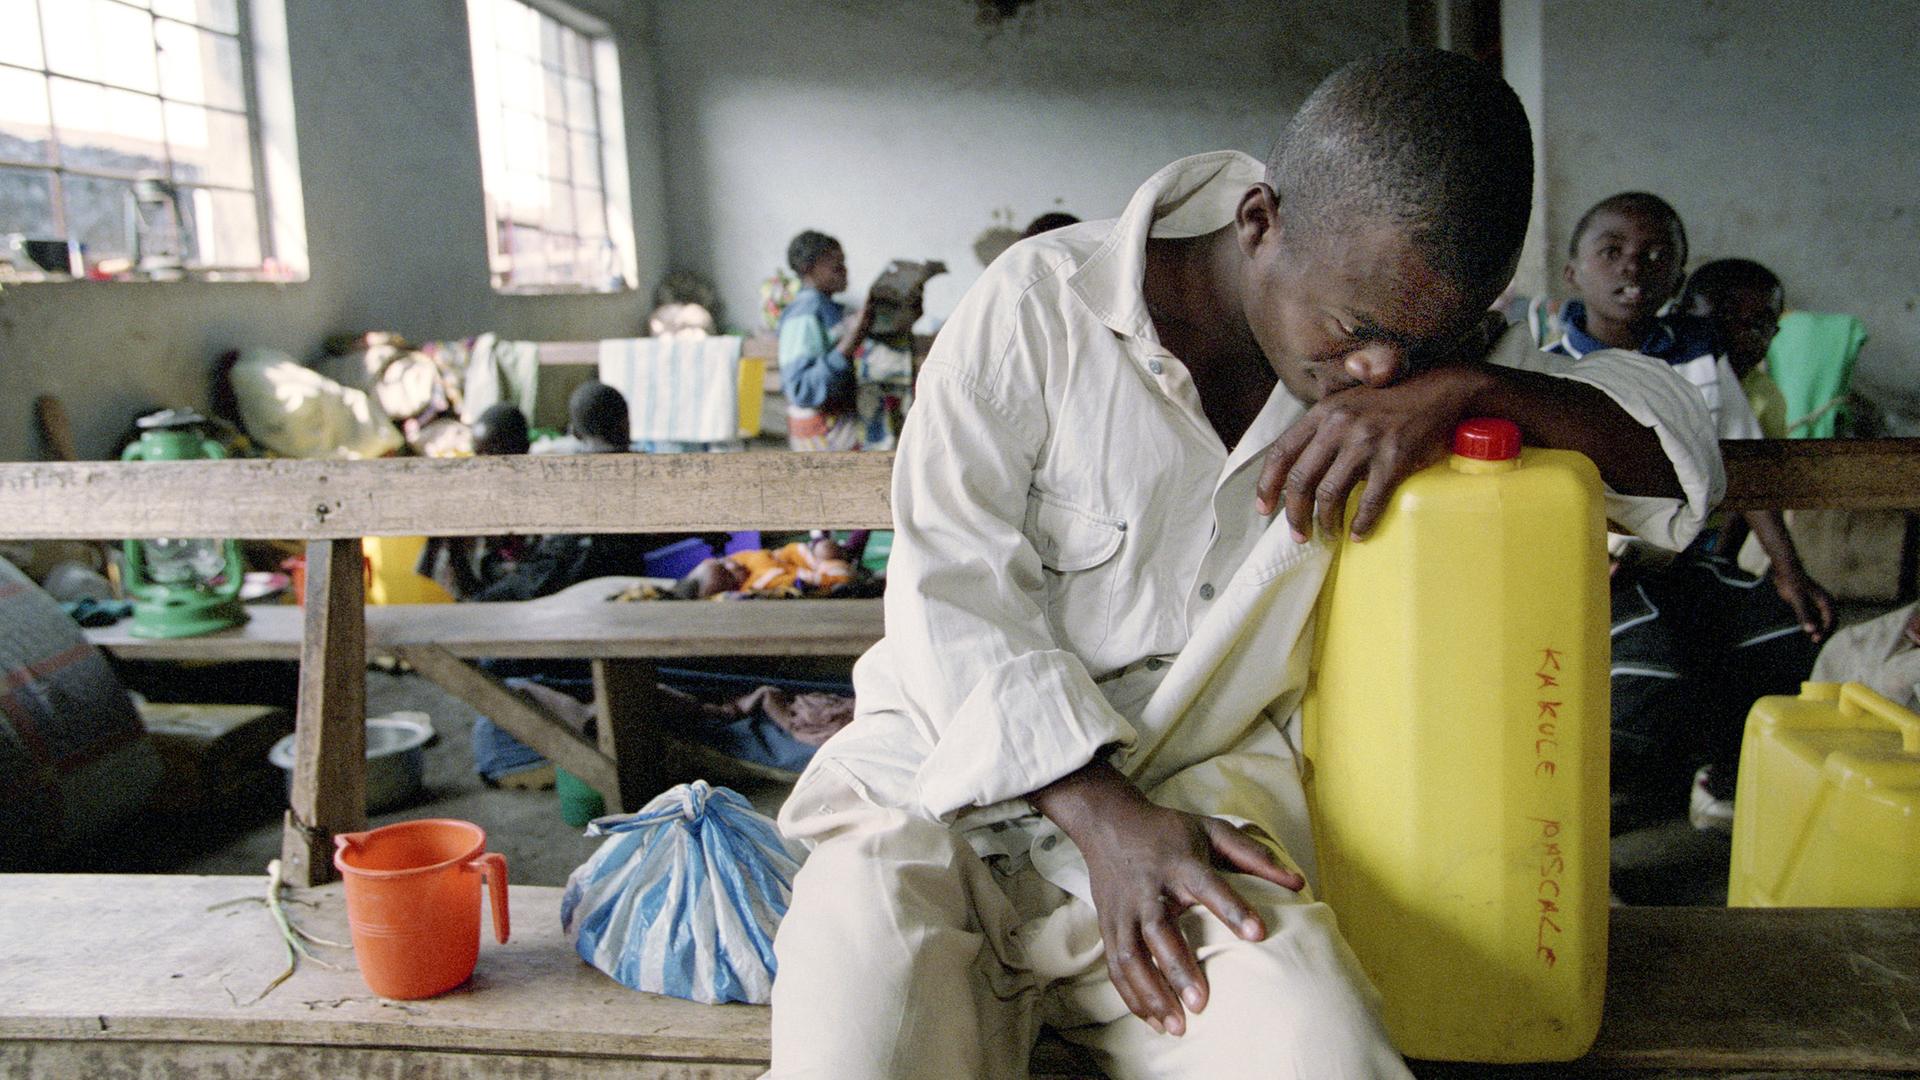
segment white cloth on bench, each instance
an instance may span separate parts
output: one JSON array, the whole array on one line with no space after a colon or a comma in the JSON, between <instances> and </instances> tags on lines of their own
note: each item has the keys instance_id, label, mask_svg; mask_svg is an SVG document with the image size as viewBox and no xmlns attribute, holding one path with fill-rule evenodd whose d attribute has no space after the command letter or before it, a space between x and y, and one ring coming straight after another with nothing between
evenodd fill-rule
<instances>
[{"instance_id":1,"label":"white cloth on bench","mask_svg":"<svg viewBox=\"0 0 1920 1080\"><path fill-rule=\"evenodd\" d=\"M720 442L739 438L738 376L742 339L736 336L681 336L604 340L600 343L598 379L620 391L627 399L633 440L639 441Z\"/></svg>"}]
</instances>

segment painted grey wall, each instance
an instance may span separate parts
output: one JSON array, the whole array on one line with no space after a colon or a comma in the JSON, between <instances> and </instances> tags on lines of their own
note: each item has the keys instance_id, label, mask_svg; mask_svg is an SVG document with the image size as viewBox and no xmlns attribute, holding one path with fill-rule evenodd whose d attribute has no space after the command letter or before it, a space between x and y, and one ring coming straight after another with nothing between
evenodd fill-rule
<instances>
[{"instance_id":1,"label":"painted grey wall","mask_svg":"<svg viewBox=\"0 0 1920 1080\"><path fill-rule=\"evenodd\" d=\"M1145 0L1043 0L997 29L981 24L972 0L656 0L653 7L664 116L671 246L678 264L713 277L736 324L757 321L758 283L783 264L786 244L800 229L818 228L843 240L856 295L891 258L937 258L953 270L928 287L928 312L945 314L982 268L971 248L979 234L998 223L1018 229L1043 211L1066 210L1086 218L1113 216L1142 181L1175 157L1232 147L1264 156L1285 118L1323 76L1347 59L1404 39L1406 5L1398 0L1168 3Z\"/></svg>"},{"instance_id":2,"label":"painted grey wall","mask_svg":"<svg viewBox=\"0 0 1920 1080\"><path fill-rule=\"evenodd\" d=\"M1688 225L1693 265L1722 256L1754 257L1783 276L1790 307L1857 313L1872 334L1856 373L1855 388L1911 417L1920 416L1920 147L1913 132L1920 113L1920 68L1912 52L1920 37L1920 5L1902 2L1792 4L1755 0L1637 0L1628 4L1507 0L1506 24L1539 20L1538 56L1516 56L1511 33L1506 44L1510 78L1536 63L1540 79L1547 197L1537 272L1563 293L1559 275L1571 227L1587 206L1616 191L1645 188L1669 198Z\"/></svg>"},{"instance_id":3,"label":"painted grey wall","mask_svg":"<svg viewBox=\"0 0 1920 1080\"><path fill-rule=\"evenodd\" d=\"M642 6L622 0L578 0L575 6L605 19L620 38L624 106L647 122L629 125L628 148L643 293L549 297L500 296L489 287L465 0L292 0L286 7L292 86L311 266L310 279L292 284L68 283L8 287L0 296L0 460L31 459L40 453L30 416L34 396L55 393L68 405L82 456L106 456L135 414L163 405L204 405L212 359L240 346L274 346L306 359L331 335L386 328L420 340L493 331L512 337L556 341L639 333L651 288L665 264L656 102Z\"/></svg>"}]
</instances>

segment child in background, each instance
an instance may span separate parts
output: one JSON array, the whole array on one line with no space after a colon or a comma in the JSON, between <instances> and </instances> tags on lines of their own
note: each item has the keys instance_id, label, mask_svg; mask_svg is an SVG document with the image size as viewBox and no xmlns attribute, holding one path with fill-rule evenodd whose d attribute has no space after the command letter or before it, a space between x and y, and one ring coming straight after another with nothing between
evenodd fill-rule
<instances>
[{"instance_id":1,"label":"child in background","mask_svg":"<svg viewBox=\"0 0 1920 1080\"><path fill-rule=\"evenodd\" d=\"M431 537L424 546L415 571L435 581L457 599L466 599L509 576L530 550L529 537L506 535L483 537ZM530 431L527 419L517 406L503 401L486 408L471 426L475 456L524 455L530 451Z\"/></svg>"},{"instance_id":2,"label":"child in background","mask_svg":"<svg viewBox=\"0 0 1920 1080\"><path fill-rule=\"evenodd\" d=\"M1688 817L1700 828L1730 829L1736 765L1747 713L1756 697L1797 691L1834 619L1833 598L1805 572L1778 511L1752 511L1743 515L1773 561L1770 590L1715 550L1711 532L1667 566L1624 566L1613 575L1613 776L1617 829L1659 815L1693 776ZM1548 349L1577 360L1598 349L1627 349L1664 361L1699 391L1721 439L1759 438L1763 433L1710 322L1687 314L1659 314L1682 287L1687 249L1685 229L1673 207L1652 193L1630 192L1608 197L1582 215L1571 238L1564 279L1576 295L1563 308L1564 335Z\"/></svg>"},{"instance_id":3,"label":"child in background","mask_svg":"<svg viewBox=\"0 0 1920 1080\"><path fill-rule=\"evenodd\" d=\"M1785 302L1781 281L1770 269L1749 259L1728 258L1706 263L1689 276L1675 306L1678 312L1707 320L1719 350L1739 380L1765 438L1787 438L1787 403L1764 366L1769 346L1777 334Z\"/></svg>"},{"instance_id":4,"label":"child in background","mask_svg":"<svg viewBox=\"0 0 1920 1080\"><path fill-rule=\"evenodd\" d=\"M847 288L848 278L844 252L837 239L809 229L796 236L789 245L787 261L802 283L797 297L780 313L778 359L783 390L787 398L790 447L798 451L847 451L861 448L861 425L855 409L856 370L853 359L873 325L874 311L869 301L849 323L845 308L832 298Z\"/></svg>"}]
</instances>

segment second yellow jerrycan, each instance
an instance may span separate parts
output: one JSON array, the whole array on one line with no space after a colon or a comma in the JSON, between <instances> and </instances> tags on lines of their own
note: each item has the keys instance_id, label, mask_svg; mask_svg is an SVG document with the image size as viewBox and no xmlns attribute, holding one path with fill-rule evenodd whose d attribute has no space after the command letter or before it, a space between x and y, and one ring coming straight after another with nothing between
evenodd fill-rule
<instances>
[{"instance_id":1,"label":"second yellow jerrycan","mask_svg":"<svg viewBox=\"0 0 1920 1080\"><path fill-rule=\"evenodd\" d=\"M1806 682L1799 695L1759 698L1748 717L1739 764L1728 894L1732 907L1920 907L1920 716L1862 685Z\"/></svg>"},{"instance_id":2,"label":"second yellow jerrycan","mask_svg":"<svg viewBox=\"0 0 1920 1080\"><path fill-rule=\"evenodd\" d=\"M1473 420L1459 426L1452 457L1406 479L1368 539L1343 542L1321 600L1314 666L1304 704L1303 745L1322 896L1383 999L1384 1022L1402 1053L1420 1059L1493 1062L1563 1061L1584 1054L1597 1035L1604 997L1608 908L1609 598L1601 479L1591 461L1574 452L1522 448L1519 428L1505 420Z\"/></svg>"}]
</instances>

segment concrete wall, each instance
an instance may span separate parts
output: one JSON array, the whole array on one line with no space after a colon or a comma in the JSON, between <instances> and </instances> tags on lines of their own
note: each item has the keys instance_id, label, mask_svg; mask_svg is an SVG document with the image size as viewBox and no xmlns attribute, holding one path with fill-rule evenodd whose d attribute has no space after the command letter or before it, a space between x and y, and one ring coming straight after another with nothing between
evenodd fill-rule
<instances>
[{"instance_id":1,"label":"concrete wall","mask_svg":"<svg viewBox=\"0 0 1920 1080\"><path fill-rule=\"evenodd\" d=\"M68 405L82 456L105 456L136 413L164 405L205 405L210 361L238 346L271 346L308 358L329 335L387 328L421 340L493 331L513 338L565 340L639 333L651 288L666 263L653 73L645 47L645 9L624 0L578 0L574 6L606 19L622 42L622 95L628 112L647 121L630 125L628 148L643 293L560 297L503 296L492 292L488 276L465 0L328 0L324 4L291 0L286 9L291 78L311 270L310 279L292 284L76 283L8 287L0 296L0 460L32 459L40 452L30 416L35 395L57 393Z\"/></svg>"},{"instance_id":2,"label":"concrete wall","mask_svg":"<svg viewBox=\"0 0 1920 1080\"><path fill-rule=\"evenodd\" d=\"M1639 188L1660 193L1676 206L1690 230L1693 265L1724 255L1756 258L1783 276L1790 307L1857 313L1872 334L1856 374L1856 387L1886 405L1920 417L1920 146L1912 131L1920 109L1920 69L1911 52L1920 35L1920 5L1901 2L1787 4L1757 0L1639 0L1625 5L1508 0L1504 13L1508 75L1519 85L1538 72L1537 123L1544 121L1545 236L1532 269L1561 293L1559 273L1571 227L1585 208L1614 191ZM1514 28L1540 27L1530 56Z\"/></svg>"},{"instance_id":3,"label":"concrete wall","mask_svg":"<svg viewBox=\"0 0 1920 1080\"><path fill-rule=\"evenodd\" d=\"M979 234L999 224L1019 229L1042 212L1060 209L1088 218L1115 215L1141 181L1175 157L1232 147L1264 156L1281 124L1321 77L1347 59L1404 38L1405 4L1396 0L1331 1L1214 0L1173 4L1134 0L1044 0L996 29L979 23L970 0L656 0L653 6L664 115L671 245L677 263L713 277L736 324L757 320L757 284L783 263L786 244L800 229L818 228L843 240L855 295L893 258L940 258L953 271L928 287L928 312L945 314L982 268L972 249Z\"/></svg>"}]
</instances>

